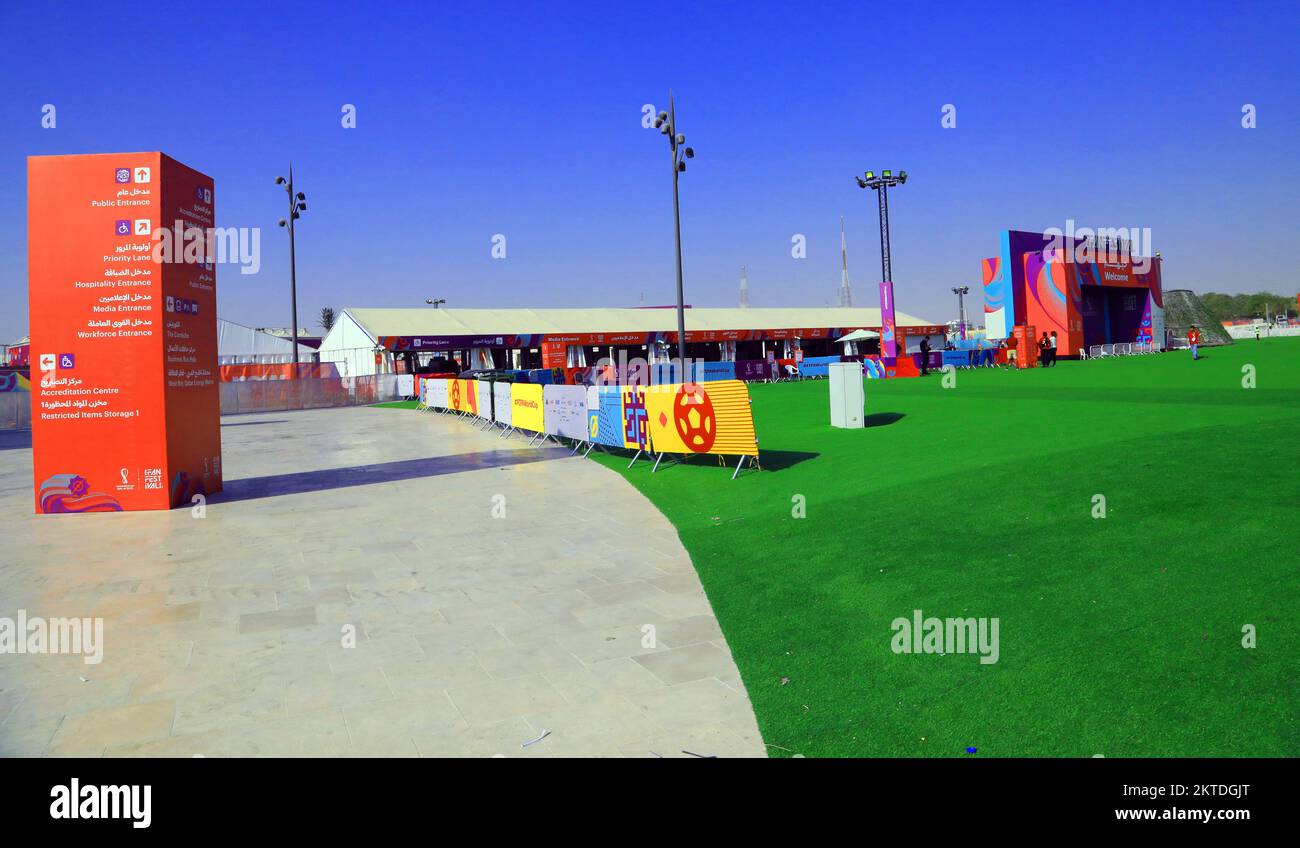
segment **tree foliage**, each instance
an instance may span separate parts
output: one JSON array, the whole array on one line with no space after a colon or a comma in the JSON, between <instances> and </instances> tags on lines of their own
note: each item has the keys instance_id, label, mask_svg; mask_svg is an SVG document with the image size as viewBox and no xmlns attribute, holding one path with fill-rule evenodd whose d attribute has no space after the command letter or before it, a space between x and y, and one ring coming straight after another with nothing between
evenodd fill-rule
<instances>
[{"instance_id":1,"label":"tree foliage","mask_svg":"<svg viewBox=\"0 0 1300 848\"><path fill-rule=\"evenodd\" d=\"M1210 292L1200 296L1203 303L1213 316L1220 321L1260 319L1267 315L1280 315L1285 310L1294 316L1297 311L1296 296L1287 296L1264 292L1249 294L1229 294Z\"/></svg>"}]
</instances>

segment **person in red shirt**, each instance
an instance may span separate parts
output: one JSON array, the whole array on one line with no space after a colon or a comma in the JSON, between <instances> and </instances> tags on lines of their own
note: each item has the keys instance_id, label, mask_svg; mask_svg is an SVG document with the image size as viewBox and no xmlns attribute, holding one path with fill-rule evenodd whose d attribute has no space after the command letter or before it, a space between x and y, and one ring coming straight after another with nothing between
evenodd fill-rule
<instances>
[{"instance_id":1,"label":"person in red shirt","mask_svg":"<svg viewBox=\"0 0 1300 848\"><path fill-rule=\"evenodd\" d=\"M1187 337L1192 354L1194 360L1198 359L1198 346L1201 339L1199 331L1196 325L1192 325L1189 329Z\"/></svg>"}]
</instances>

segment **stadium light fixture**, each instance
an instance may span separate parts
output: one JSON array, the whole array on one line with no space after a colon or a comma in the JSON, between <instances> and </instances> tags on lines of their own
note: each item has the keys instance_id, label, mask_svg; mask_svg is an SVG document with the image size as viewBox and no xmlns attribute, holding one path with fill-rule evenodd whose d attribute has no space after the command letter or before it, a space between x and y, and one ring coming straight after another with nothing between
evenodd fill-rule
<instances>
[{"instance_id":1,"label":"stadium light fixture","mask_svg":"<svg viewBox=\"0 0 1300 848\"><path fill-rule=\"evenodd\" d=\"M693 148L685 146L686 137L677 131L674 97L670 89L670 103L669 110L659 112L653 124L669 140L673 182L673 194L676 250L676 278L678 341L678 353L684 369L686 357L686 332L685 327L679 191L679 176L686 171L686 159L693 159L695 154Z\"/></svg>"},{"instance_id":2,"label":"stadium light fixture","mask_svg":"<svg viewBox=\"0 0 1300 848\"><path fill-rule=\"evenodd\" d=\"M299 379L299 370L298 325L297 320L296 297L295 221L300 218L300 213L306 211L306 196L301 191L295 194L293 180L292 165L290 166L287 179L282 176L276 178L275 184L284 186L288 196L289 212L288 218L279 220L278 225L288 230L290 253L290 276L291 286L293 379Z\"/></svg>"},{"instance_id":3,"label":"stadium light fixture","mask_svg":"<svg viewBox=\"0 0 1300 848\"><path fill-rule=\"evenodd\" d=\"M906 183L907 173L901 170L895 175L892 170L881 170L878 177L874 171L866 171L863 177L854 177L859 187L865 189L869 188L877 191L879 204L882 262L882 282L892 282L892 265L890 252L887 189Z\"/></svg>"},{"instance_id":4,"label":"stadium light fixture","mask_svg":"<svg viewBox=\"0 0 1300 848\"><path fill-rule=\"evenodd\" d=\"M966 338L967 321L966 312L964 305L964 296L970 293L970 287L966 285L952 287L951 291L958 296L959 302L959 316L960 336L961 340Z\"/></svg>"}]
</instances>

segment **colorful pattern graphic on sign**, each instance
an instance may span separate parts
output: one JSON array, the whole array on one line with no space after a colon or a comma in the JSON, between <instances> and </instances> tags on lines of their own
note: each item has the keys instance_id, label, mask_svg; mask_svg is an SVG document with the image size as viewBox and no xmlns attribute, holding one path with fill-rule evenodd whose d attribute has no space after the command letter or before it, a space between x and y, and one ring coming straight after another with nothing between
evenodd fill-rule
<instances>
[{"instance_id":1,"label":"colorful pattern graphic on sign","mask_svg":"<svg viewBox=\"0 0 1300 848\"><path fill-rule=\"evenodd\" d=\"M623 429L623 448L645 450L650 447L648 424L648 412L645 402L645 389L638 386L621 387Z\"/></svg>"},{"instance_id":2,"label":"colorful pattern graphic on sign","mask_svg":"<svg viewBox=\"0 0 1300 848\"><path fill-rule=\"evenodd\" d=\"M882 324L880 334L880 348L882 356L889 359L896 358L898 352L896 334L895 313L892 281L885 281L880 283L880 312Z\"/></svg>"},{"instance_id":3,"label":"colorful pattern graphic on sign","mask_svg":"<svg viewBox=\"0 0 1300 848\"><path fill-rule=\"evenodd\" d=\"M1006 338L1008 334L1007 317L1007 303L1010 292L1010 284L1004 277L1000 256L982 259L982 274L985 303L984 308L987 337L991 339L999 339Z\"/></svg>"},{"instance_id":4,"label":"colorful pattern graphic on sign","mask_svg":"<svg viewBox=\"0 0 1300 848\"><path fill-rule=\"evenodd\" d=\"M596 443L603 445L620 448L624 447L623 433L622 393L620 387L613 386L596 387L599 394L598 418Z\"/></svg>"},{"instance_id":5,"label":"colorful pattern graphic on sign","mask_svg":"<svg viewBox=\"0 0 1300 848\"><path fill-rule=\"evenodd\" d=\"M588 441L597 443L599 435L599 418L600 400L599 389L595 386L590 386L586 388L587 397Z\"/></svg>"},{"instance_id":6,"label":"colorful pattern graphic on sign","mask_svg":"<svg viewBox=\"0 0 1300 848\"><path fill-rule=\"evenodd\" d=\"M99 492L90 492L86 479L77 475L67 474L57 474L46 480L40 485L38 494L41 512L46 514L119 511L123 508L115 498Z\"/></svg>"},{"instance_id":7,"label":"colorful pattern graphic on sign","mask_svg":"<svg viewBox=\"0 0 1300 848\"><path fill-rule=\"evenodd\" d=\"M650 431L650 442L656 452L681 453L706 453L756 456L758 452L748 390L745 383L733 380L694 384L672 384L651 388L646 394Z\"/></svg>"},{"instance_id":8,"label":"colorful pattern graphic on sign","mask_svg":"<svg viewBox=\"0 0 1300 848\"><path fill-rule=\"evenodd\" d=\"M478 414L478 398L477 381L458 379L448 379L449 404L448 408L460 412L467 412L473 414Z\"/></svg>"}]
</instances>

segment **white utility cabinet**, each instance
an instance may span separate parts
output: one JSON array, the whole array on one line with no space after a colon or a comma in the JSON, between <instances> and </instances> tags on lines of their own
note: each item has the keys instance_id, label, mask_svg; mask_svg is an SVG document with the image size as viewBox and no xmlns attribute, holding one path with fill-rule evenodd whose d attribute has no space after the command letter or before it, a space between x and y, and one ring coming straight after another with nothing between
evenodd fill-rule
<instances>
[{"instance_id":1,"label":"white utility cabinet","mask_svg":"<svg viewBox=\"0 0 1300 848\"><path fill-rule=\"evenodd\" d=\"M865 401L863 367L860 362L841 362L828 364L831 423L832 427L849 428L864 428Z\"/></svg>"}]
</instances>

